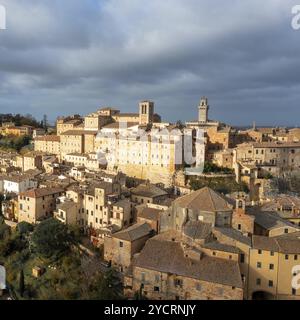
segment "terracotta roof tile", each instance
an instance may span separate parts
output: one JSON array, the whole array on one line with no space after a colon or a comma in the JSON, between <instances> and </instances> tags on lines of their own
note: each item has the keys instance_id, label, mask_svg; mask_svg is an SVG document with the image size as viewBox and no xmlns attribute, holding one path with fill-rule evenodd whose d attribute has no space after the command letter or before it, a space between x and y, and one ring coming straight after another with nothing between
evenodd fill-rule
<instances>
[{"instance_id":1,"label":"terracotta roof tile","mask_svg":"<svg viewBox=\"0 0 300 320\"><path fill-rule=\"evenodd\" d=\"M64 189L60 188L38 188L36 189L32 189L22 193L20 193L20 196L32 198L37 198L50 195L64 192Z\"/></svg>"},{"instance_id":2,"label":"terracotta roof tile","mask_svg":"<svg viewBox=\"0 0 300 320\"><path fill-rule=\"evenodd\" d=\"M134 266L182 276L225 285L241 288L243 287L238 262L204 256L198 261L185 256L183 248L179 242L160 240L156 237L147 241L145 247L133 262Z\"/></svg>"},{"instance_id":3,"label":"terracotta roof tile","mask_svg":"<svg viewBox=\"0 0 300 320\"><path fill-rule=\"evenodd\" d=\"M210 212L217 212L228 211L232 210L232 207L226 199L222 196L211 189L206 187L191 193L175 200L174 203L180 207L193 210L200 210Z\"/></svg>"}]
</instances>

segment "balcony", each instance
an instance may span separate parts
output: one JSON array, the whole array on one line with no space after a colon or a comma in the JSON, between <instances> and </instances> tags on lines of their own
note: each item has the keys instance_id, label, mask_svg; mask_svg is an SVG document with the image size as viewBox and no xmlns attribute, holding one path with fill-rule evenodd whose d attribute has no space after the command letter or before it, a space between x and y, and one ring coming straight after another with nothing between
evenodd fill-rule
<instances>
[{"instance_id":1,"label":"balcony","mask_svg":"<svg viewBox=\"0 0 300 320\"><path fill-rule=\"evenodd\" d=\"M65 224L67 222L65 216L64 217L61 213L57 212L54 212L54 218Z\"/></svg>"}]
</instances>

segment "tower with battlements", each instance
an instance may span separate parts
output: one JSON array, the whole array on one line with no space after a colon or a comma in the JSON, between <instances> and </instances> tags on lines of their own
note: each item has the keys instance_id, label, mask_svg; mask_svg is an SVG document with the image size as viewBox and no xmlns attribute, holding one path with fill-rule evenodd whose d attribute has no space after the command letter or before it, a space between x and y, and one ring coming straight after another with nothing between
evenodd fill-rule
<instances>
[{"instance_id":1,"label":"tower with battlements","mask_svg":"<svg viewBox=\"0 0 300 320\"><path fill-rule=\"evenodd\" d=\"M208 121L208 113L209 109L208 100L206 97L202 97L200 101L200 105L198 107L199 111L199 115L198 120L200 123L207 123Z\"/></svg>"}]
</instances>

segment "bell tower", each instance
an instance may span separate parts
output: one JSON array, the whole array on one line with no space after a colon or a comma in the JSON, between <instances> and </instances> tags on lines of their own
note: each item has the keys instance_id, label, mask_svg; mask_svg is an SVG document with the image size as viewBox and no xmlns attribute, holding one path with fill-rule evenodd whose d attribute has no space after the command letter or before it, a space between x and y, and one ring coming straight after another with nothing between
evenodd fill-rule
<instances>
[{"instance_id":1,"label":"bell tower","mask_svg":"<svg viewBox=\"0 0 300 320\"><path fill-rule=\"evenodd\" d=\"M208 110L209 112L208 98L206 97L202 97L200 101L200 105L198 106L199 114L198 121L201 123L207 123L208 121Z\"/></svg>"},{"instance_id":2,"label":"bell tower","mask_svg":"<svg viewBox=\"0 0 300 320\"><path fill-rule=\"evenodd\" d=\"M153 122L154 110L154 102L150 101L144 101L139 103L139 115L140 119L139 121L140 125L145 125L150 124Z\"/></svg>"}]
</instances>

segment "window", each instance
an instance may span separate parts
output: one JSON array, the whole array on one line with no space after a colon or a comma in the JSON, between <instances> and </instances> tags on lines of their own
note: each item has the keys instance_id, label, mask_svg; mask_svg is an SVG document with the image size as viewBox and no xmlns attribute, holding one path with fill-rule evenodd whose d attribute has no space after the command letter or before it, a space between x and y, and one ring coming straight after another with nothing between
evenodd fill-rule
<instances>
[{"instance_id":1,"label":"window","mask_svg":"<svg viewBox=\"0 0 300 320\"><path fill-rule=\"evenodd\" d=\"M298 255L294 255L294 260L298 260Z\"/></svg>"},{"instance_id":2,"label":"window","mask_svg":"<svg viewBox=\"0 0 300 320\"><path fill-rule=\"evenodd\" d=\"M289 255L285 255L285 260L289 260Z\"/></svg>"},{"instance_id":3,"label":"window","mask_svg":"<svg viewBox=\"0 0 300 320\"><path fill-rule=\"evenodd\" d=\"M258 278L256 280L256 285L261 285L261 280L262 279Z\"/></svg>"},{"instance_id":4,"label":"window","mask_svg":"<svg viewBox=\"0 0 300 320\"><path fill-rule=\"evenodd\" d=\"M261 268L262 266L261 262L257 262L257 268Z\"/></svg>"},{"instance_id":5,"label":"window","mask_svg":"<svg viewBox=\"0 0 300 320\"><path fill-rule=\"evenodd\" d=\"M241 224L238 224L238 230L241 230Z\"/></svg>"},{"instance_id":6,"label":"window","mask_svg":"<svg viewBox=\"0 0 300 320\"><path fill-rule=\"evenodd\" d=\"M154 292L159 292L160 291L159 287L155 286L154 287Z\"/></svg>"},{"instance_id":7,"label":"window","mask_svg":"<svg viewBox=\"0 0 300 320\"><path fill-rule=\"evenodd\" d=\"M181 287L182 285L183 284L181 279L175 279L174 284L176 285L174 286Z\"/></svg>"},{"instance_id":8,"label":"window","mask_svg":"<svg viewBox=\"0 0 300 320\"><path fill-rule=\"evenodd\" d=\"M202 288L201 284L197 283L196 286L196 290L200 292L202 289Z\"/></svg>"},{"instance_id":9,"label":"window","mask_svg":"<svg viewBox=\"0 0 300 320\"><path fill-rule=\"evenodd\" d=\"M296 295L296 289L292 288L292 295Z\"/></svg>"},{"instance_id":10,"label":"window","mask_svg":"<svg viewBox=\"0 0 300 320\"><path fill-rule=\"evenodd\" d=\"M271 256L274 256L274 252L272 250L270 253Z\"/></svg>"},{"instance_id":11,"label":"window","mask_svg":"<svg viewBox=\"0 0 300 320\"><path fill-rule=\"evenodd\" d=\"M285 228L284 231L285 235L286 234L289 232L288 228Z\"/></svg>"},{"instance_id":12,"label":"window","mask_svg":"<svg viewBox=\"0 0 300 320\"><path fill-rule=\"evenodd\" d=\"M146 275L143 271L141 274L141 280L143 283L146 279Z\"/></svg>"},{"instance_id":13,"label":"window","mask_svg":"<svg viewBox=\"0 0 300 320\"><path fill-rule=\"evenodd\" d=\"M258 254L262 254L262 250L260 248L258 251Z\"/></svg>"},{"instance_id":14,"label":"window","mask_svg":"<svg viewBox=\"0 0 300 320\"><path fill-rule=\"evenodd\" d=\"M271 280L270 279L268 283L269 287L273 287L273 281Z\"/></svg>"},{"instance_id":15,"label":"window","mask_svg":"<svg viewBox=\"0 0 300 320\"><path fill-rule=\"evenodd\" d=\"M155 282L159 282L160 280L160 276L159 275L155 275Z\"/></svg>"},{"instance_id":16,"label":"window","mask_svg":"<svg viewBox=\"0 0 300 320\"><path fill-rule=\"evenodd\" d=\"M243 263L245 262L245 254L241 254L240 257L240 262Z\"/></svg>"},{"instance_id":17,"label":"window","mask_svg":"<svg viewBox=\"0 0 300 320\"><path fill-rule=\"evenodd\" d=\"M274 270L274 264L270 264L269 267L270 270Z\"/></svg>"},{"instance_id":18,"label":"window","mask_svg":"<svg viewBox=\"0 0 300 320\"><path fill-rule=\"evenodd\" d=\"M119 247L122 248L123 246L123 242L121 240L119 243Z\"/></svg>"}]
</instances>

